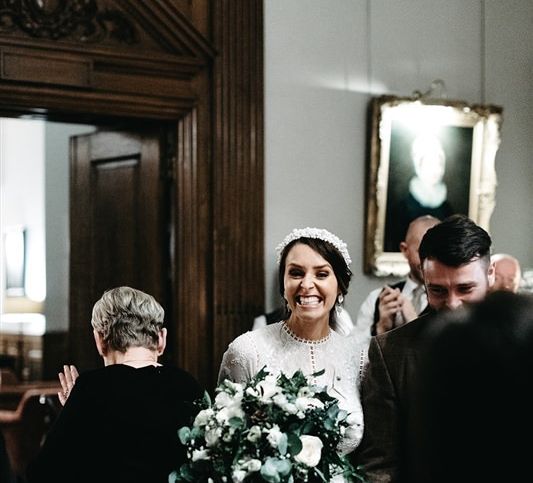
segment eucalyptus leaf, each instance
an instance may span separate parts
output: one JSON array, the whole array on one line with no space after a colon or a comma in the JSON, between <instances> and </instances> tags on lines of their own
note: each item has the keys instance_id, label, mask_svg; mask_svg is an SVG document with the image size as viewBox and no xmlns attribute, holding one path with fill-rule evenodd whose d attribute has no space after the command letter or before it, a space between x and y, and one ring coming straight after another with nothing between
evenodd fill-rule
<instances>
[{"instance_id":1,"label":"eucalyptus leaf","mask_svg":"<svg viewBox=\"0 0 533 483\"><path fill-rule=\"evenodd\" d=\"M178 430L178 435L180 442L184 445L186 445L189 440L190 440L191 432L190 428L186 427L183 427Z\"/></svg>"},{"instance_id":2,"label":"eucalyptus leaf","mask_svg":"<svg viewBox=\"0 0 533 483\"><path fill-rule=\"evenodd\" d=\"M276 459L274 462L275 465L277 470L280 475L285 476L289 474L292 468L292 465L290 461L286 459L280 460L282 459Z\"/></svg>"},{"instance_id":3,"label":"eucalyptus leaf","mask_svg":"<svg viewBox=\"0 0 533 483\"><path fill-rule=\"evenodd\" d=\"M264 480L273 483L279 483L281 480L278 470L276 466L274 458L268 457L261 467L260 473Z\"/></svg>"},{"instance_id":4,"label":"eucalyptus leaf","mask_svg":"<svg viewBox=\"0 0 533 483\"><path fill-rule=\"evenodd\" d=\"M291 455L295 455L299 453L301 451L302 447L302 443L299 437L299 436L294 433L290 433L287 435L288 443L288 448L289 452Z\"/></svg>"},{"instance_id":5,"label":"eucalyptus leaf","mask_svg":"<svg viewBox=\"0 0 533 483\"><path fill-rule=\"evenodd\" d=\"M228 420L228 424L232 427L237 429L244 426L245 425L245 421L244 423L243 419L237 417L233 417Z\"/></svg>"},{"instance_id":6,"label":"eucalyptus leaf","mask_svg":"<svg viewBox=\"0 0 533 483\"><path fill-rule=\"evenodd\" d=\"M278 443L278 449L281 455L285 455L287 453L288 445L288 439L286 434L284 433L283 433L280 438L279 442Z\"/></svg>"}]
</instances>

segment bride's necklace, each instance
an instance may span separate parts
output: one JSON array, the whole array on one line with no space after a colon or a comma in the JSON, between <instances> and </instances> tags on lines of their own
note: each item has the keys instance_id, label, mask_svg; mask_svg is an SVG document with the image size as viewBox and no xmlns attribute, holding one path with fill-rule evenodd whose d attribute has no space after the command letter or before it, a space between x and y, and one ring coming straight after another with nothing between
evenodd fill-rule
<instances>
[{"instance_id":1,"label":"bride's necklace","mask_svg":"<svg viewBox=\"0 0 533 483\"><path fill-rule=\"evenodd\" d=\"M311 345L316 345L321 344L327 342L330 338L331 333L331 329L328 330L328 334L324 337L320 339L315 339L317 340L303 338L297 335L289 326L288 321L284 321L283 327L286 332L290 337L299 342Z\"/></svg>"}]
</instances>

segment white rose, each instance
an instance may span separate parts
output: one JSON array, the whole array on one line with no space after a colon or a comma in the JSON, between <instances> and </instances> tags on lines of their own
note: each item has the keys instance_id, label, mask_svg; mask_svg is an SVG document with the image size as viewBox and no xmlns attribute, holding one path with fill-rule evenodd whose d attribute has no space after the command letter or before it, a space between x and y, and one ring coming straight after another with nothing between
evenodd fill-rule
<instances>
[{"instance_id":1,"label":"white rose","mask_svg":"<svg viewBox=\"0 0 533 483\"><path fill-rule=\"evenodd\" d=\"M280 441L283 433L280 431L279 426L275 425L268 431L267 440L273 448L277 448Z\"/></svg>"},{"instance_id":2,"label":"white rose","mask_svg":"<svg viewBox=\"0 0 533 483\"><path fill-rule=\"evenodd\" d=\"M192 461L194 462L200 460L208 460L210 459L208 450L194 450L192 454Z\"/></svg>"},{"instance_id":3,"label":"white rose","mask_svg":"<svg viewBox=\"0 0 533 483\"><path fill-rule=\"evenodd\" d=\"M321 452L323 445L322 441L317 437L309 435L301 435L300 439L302 443L302 450L294 457L297 461L302 463L309 467L315 467L319 463L321 456Z\"/></svg>"},{"instance_id":4,"label":"white rose","mask_svg":"<svg viewBox=\"0 0 533 483\"><path fill-rule=\"evenodd\" d=\"M210 418L212 417L214 413L212 409L210 408L206 408L208 409L201 410L197 415L194 421L194 426L204 426L208 423Z\"/></svg>"},{"instance_id":5,"label":"white rose","mask_svg":"<svg viewBox=\"0 0 533 483\"><path fill-rule=\"evenodd\" d=\"M247 475L247 472L243 470L234 470L232 474L232 481L235 483L241 483Z\"/></svg>"},{"instance_id":6,"label":"white rose","mask_svg":"<svg viewBox=\"0 0 533 483\"><path fill-rule=\"evenodd\" d=\"M247 467L249 472L256 472L260 470L262 465L261 461L257 459L252 459L248 462Z\"/></svg>"}]
</instances>

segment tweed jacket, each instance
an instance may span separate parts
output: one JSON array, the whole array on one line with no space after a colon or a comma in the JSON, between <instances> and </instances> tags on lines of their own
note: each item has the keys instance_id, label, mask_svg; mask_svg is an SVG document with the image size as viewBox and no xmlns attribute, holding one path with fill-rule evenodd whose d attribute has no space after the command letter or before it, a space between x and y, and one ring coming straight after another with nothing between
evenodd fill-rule
<instances>
[{"instance_id":1,"label":"tweed jacket","mask_svg":"<svg viewBox=\"0 0 533 483\"><path fill-rule=\"evenodd\" d=\"M368 355L369 361L362 380L362 402L365 428L362 442L354 454L354 462L366 476L368 483L409 481L407 474L408 458L408 430L413 424L412 404L415 388L416 375L421 353L420 341L432 317L428 312L411 322L388 332L371 338Z\"/></svg>"}]
</instances>

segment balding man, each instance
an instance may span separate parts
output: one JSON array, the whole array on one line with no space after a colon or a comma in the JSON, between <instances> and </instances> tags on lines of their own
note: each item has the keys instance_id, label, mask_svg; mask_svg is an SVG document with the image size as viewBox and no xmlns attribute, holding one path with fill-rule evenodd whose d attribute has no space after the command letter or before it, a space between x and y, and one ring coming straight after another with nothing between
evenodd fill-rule
<instances>
[{"instance_id":1,"label":"balding man","mask_svg":"<svg viewBox=\"0 0 533 483\"><path fill-rule=\"evenodd\" d=\"M417 218L409 224L405 239L399 246L400 250L407 260L410 270L407 278L391 286L387 286L373 290L367 297L361 306L358 315L355 330L359 335L361 339L369 340L370 336L380 334L411 321L417 317L427 307L427 300L421 271L418 251L421 240L428 229L440 222L433 216L425 215Z\"/></svg>"},{"instance_id":2,"label":"balding man","mask_svg":"<svg viewBox=\"0 0 533 483\"><path fill-rule=\"evenodd\" d=\"M508 254L502 253L492 255L491 260L494 264L495 274L495 281L491 291L501 290L516 293L518 292L521 280L521 267L519 261L514 257Z\"/></svg>"}]
</instances>

